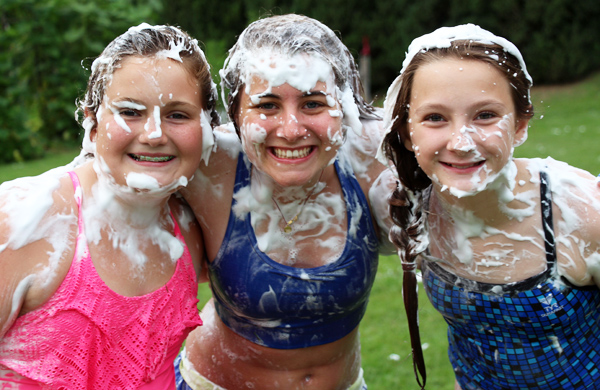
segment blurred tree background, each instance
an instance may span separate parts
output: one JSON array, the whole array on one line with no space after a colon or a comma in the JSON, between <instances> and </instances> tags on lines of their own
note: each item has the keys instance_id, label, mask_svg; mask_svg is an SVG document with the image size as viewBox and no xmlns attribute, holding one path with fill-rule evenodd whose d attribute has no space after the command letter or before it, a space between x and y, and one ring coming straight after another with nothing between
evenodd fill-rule
<instances>
[{"instance_id":1,"label":"blurred tree background","mask_svg":"<svg viewBox=\"0 0 600 390\"><path fill-rule=\"evenodd\" d=\"M371 88L375 97L383 96L388 86L398 73L409 43L414 38L442 26L473 23L511 40L522 51L536 85L565 83L579 80L600 69L600 1L596 0L412 0L361 1L357 0L230 0L226 1L204 0L0 0L0 163L30 159L42 156L44 152L62 146L73 147L79 144L81 131L74 119L75 100L83 94L92 61L111 40L131 26L143 22L180 26L199 40L212 66L215 80L229 48L246 25L257 18L275 14L294 12L318 19L336 31L358 60L365 38L369 41L371 57Z\"/></svg>"}]
</instances>

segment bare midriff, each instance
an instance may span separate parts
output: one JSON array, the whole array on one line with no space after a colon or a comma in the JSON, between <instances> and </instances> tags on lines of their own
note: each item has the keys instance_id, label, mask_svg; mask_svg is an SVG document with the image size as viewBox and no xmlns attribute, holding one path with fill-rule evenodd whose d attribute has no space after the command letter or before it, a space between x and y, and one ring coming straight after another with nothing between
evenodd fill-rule
<instances>
[{"instance_id":1,"label":"bare midriff","mask_svg":"<svg viewBox=\"0 0 600 390\"><path fill-rule=\"evenodd\" d=\"M192 332L186 342L187 357L199 373L211 381L226 389L258 389L265 390L278 389L345 390L357 379L360 369L360 352L358 328L339 340L328 344L298 349L275 349L258 345L238 335L225 325L215 313L212 299L204 308L201 314L204 324Z\"/></svg>"}]
</instances>

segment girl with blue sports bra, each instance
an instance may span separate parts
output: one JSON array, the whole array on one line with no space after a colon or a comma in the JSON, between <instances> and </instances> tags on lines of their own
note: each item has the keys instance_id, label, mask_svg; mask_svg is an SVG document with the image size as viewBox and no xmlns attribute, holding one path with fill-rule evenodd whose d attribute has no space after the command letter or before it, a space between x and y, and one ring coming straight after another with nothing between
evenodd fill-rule
<instances>
[{"instance_id":1,"label":"girl with blue sports bra","mask_svg":"<svg viewBox=\"0 0 600 390\"><path fill-rule=\"evenodd\" d=\"M377 268L381 237L387 241L389 211L382 193L389 193L396 180L374 157L382 136L380 113L363 100L357 68L352 57L335 33L318 21L300 15L284 15L261 19L248 26L231 50L221 73L223 93L232 124L215 129L216 145L208 165L201 167L183 194L201 223L207 255L212 298L200 312L204 325L190 335L176 365L179 373L178 389L366 389L361 367L358 326L365 312Z\"/></svg>"},{"instance_id":2,"label":"girl with blue sports bra","mask_svg":"<svg viewBox=\"0 0 600 390\"><path fill-rule=\"evenodd\" d=\"M133 27L113 40L93 63L87 89L77 111L85 131L82 154L71 163L38 176L17 179L0 185L0 388L89 390L118 389L172 390L175 386L174 361L187 334L201 323L197 308L203 244L199 226L181 198L172 195L190 180L201 161L203 145L212 144L212 126L220 123L215 107L217 95L207 62L195 39L176 27L141 25Z\"/></svg>"},{"instance_id":3,"label":"girl with blue sports bra","mask_svg":"<svg viewBox=\"0 0 600 390\"><path fill-rule=\"evenodd\" d=\"M470 390L539 389L600 389L600 199L595 176L552 159L518 159L513 157L514 148L526 140L529 121L534 115L529 93L532 81L519 50L510 42L472 24L437 30L414 40L410 46L401 73L388 90L384 118L387 133L382 148L385 156L395 164L400 183L389 202L396 226L389 235L399 249L405 271L404 284L405 296L415 295L415 267L421 267L424 286L430 301L448 323L449 358L456 375L456 389ZM424 387L425 373L419 339L416 305L407 304L417 381Z\"/></svg>"}]
</instances>

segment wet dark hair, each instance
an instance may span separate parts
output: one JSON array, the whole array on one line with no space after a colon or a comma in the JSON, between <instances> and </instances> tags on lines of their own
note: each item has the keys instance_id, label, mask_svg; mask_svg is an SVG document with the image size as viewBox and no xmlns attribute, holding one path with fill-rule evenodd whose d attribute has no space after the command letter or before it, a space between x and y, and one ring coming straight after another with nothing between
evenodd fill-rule
<instances>
[{"instance_id":1,"label":"wet dark hair","mask_svg":"<svg viewBox=\"0 0 600 390\"><path fill-rule=\"evenodd\" d=\"M431 180L419 166L414 152L406 148L403 141L409 137L408 126L408 113L414 77L417 70L423 65L448 58L454 58L469 61L481 61L489 64L503 74L512 87L511 91L515 109L517 122L530 119L533 115L533 107L530 101L531 82L522 68L518 58L507 52L500 44L486 44L471 40L456 40L447 48L434 48L418 52L400 75L401 83L392 113L393 123L390 131L384 139L383 147L386 157L392 161L397 172L400 184L390 197L390 214L397 227L390 232L390 239L397 248L401 259L404 273L403 278L403 293L411 337L415 374L420 385L424 388L426 376L418 326L418 311L417 290L415 270L419 253L416 249L420 241L419 236L424 233L426 216L423 208L427 198L427 190L431 184ZM421 373L422 381L418 379Z\"/></svg>"},{"instance_id":2,"label":"wet dark hair","mask_svg":"<svg viewBox=\"0 0 600 390\"><path fill-rule=\"evenodd\" d=\"M179 48L179 54L183 64L198 82L201 93L202 106L210 113L212 127L220 125L220 118L216 109L217 95L216 88L210 73L210 67L196 40L191 38L187 33L180 29L172 26L153 26L146 24L137 25L113 40L93 63L85 94L82 99L78 100L78 107L75 113L75 118L82 124L88 112L87 120L92 120L92 128L97 125L96 115L104 97L105 89L115 70L119 68L123 60L131 56L151 56L163 51L167 51Z\"/></svg>"},{"instance_id":3,"label":"wet dark hair","mask_svg":"<svg viewBox=\"0 0 600 390\"><path fill-rule=\"evenodd\" d=\"M343 91L347 83L352 90L355 102L358 108L360 119L381 119L375 112L374 107L363 99L363 89L358 68L350 52L340 39L329 27L318 21L303 15L288 14L268 17L251 23L242 33L234 46L230 49L229 54L220 73L222 99L227 108L229 118L234 124L239 136L239 130L236 117L239 107L240 92L244 85L243 74L248 56L253 54L256 50L265 49L288 56L304 53L320 57L332 67L336 85ZM226 99L226 91L229 91Z\"/></svg>"}]
</instances>

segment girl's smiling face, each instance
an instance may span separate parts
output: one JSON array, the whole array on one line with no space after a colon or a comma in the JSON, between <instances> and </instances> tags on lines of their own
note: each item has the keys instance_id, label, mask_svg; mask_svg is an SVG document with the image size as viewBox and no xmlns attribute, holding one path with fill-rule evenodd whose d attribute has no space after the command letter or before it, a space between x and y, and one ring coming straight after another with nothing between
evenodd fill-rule
<instances>
[{"instance_id":1,"label":"girl's smiling face","mask_svg":"<svg viewBox=\"0 0 600 390\"><path fill-rule=\"evenodd\" d=\"M514 147L526 140L528 120L517 121L514 104L507 76L482 61L465 59L446 58L424 64L415 72L411 94L407 128L409 133L403 135L405 148L413 151L422 170L431 178L437 189L449 188L454 195L473 195L487 188L488 184L494 181L512 157Z\"/></svg>"},{"instance_id":2,"label":"girl's smiling face","mask_svg":"<svg viewBox=\"0 0 600 390\"><path fill-rule=\"evenodd\" d=\"M307 184L318 177L323 169L331 163L343 141L342 122L342 111L333 91L332 83L319 81L307 91L302 91L286 83L274 87L258 76L253 76L249 85L241 90L239 110L236 120L239 126L244 149L249 159L257 169L265 173L281 186L294 186Z\"/></svg>"},{"instance_id":3,"label":"girl's smiling face","mask_svg":"<svg viewBox=\"0 0 600 390\"><path fill-rule=\"evenodd\" d=\"M110 175L118 185L127 185L129 175L132 183L147 180L159 187L171 186L183 177L189 180L200 163L202 142L201 116L203 112L200 87L194 78L182 63L168 58L161 58L132 56L124 59L114 73L106 88L103 102L97 113L97 127L91 131L91 139L96 142L96 157L100 159L103 172Z\"/></svg>"}]
</instances>

